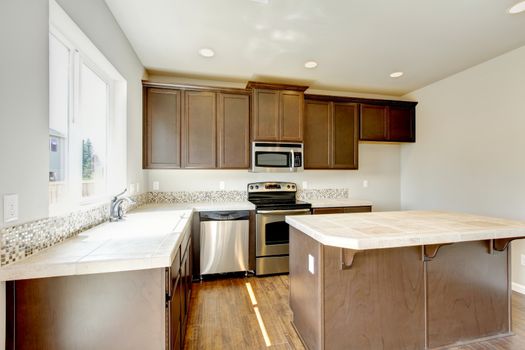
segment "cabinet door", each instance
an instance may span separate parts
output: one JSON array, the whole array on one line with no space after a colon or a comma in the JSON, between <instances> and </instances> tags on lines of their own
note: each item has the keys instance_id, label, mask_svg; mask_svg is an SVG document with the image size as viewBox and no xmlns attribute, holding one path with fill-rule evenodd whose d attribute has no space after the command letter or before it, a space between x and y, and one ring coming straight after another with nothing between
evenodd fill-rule
<instances>
[{"instance_id":1,"label":"cabinet door","mask_svg":"<svg viewBox=\"0 0 525 350\"><path fill-rule=\"evenodd\" d=\"M396 106L389 106L388 117L388 141L409 142L415 142L415 112L414 107Z\"/></svg>"},{"instance_id":2,"label":"cabinet door","mask_svg":"<svg viewBox=\"0 0 525 350\"><path fill-rule=\"evenodd\" d=\"M358 113L357 104L351 103L333 103L333 141L332 164L332 168L345 169L358 169Z\"/></svg>"},{"instance_id":3,"label":"cabinet door","mask_svg":"<svg viewBox=\"0 0 525 350\"><path fill-rule=\"evenodd\" d=\"M319 214L334 214L345 213L344 208L336 207L332 207L328 208L315 208L313 209L313 213L314 215Z\"/></svg>"},{"instance_id":4,"label":"cabinet door","mask_svg":"<svg viewBox=\"0 0 525 350\"><path fill-rule=\"evenodd\" d=\"M332 107L330 102L318 101L305 101L305 114L304 137L304 166L308 169L325 169L330 168L331 154L331 138Z\"/></svg>"},{"instance_id":5,"label":"cabinet door","mask_svg":"<svg viewBox=\"0 0 525 350\"><path fill-rule=\"evenodd\" d=\"M302 92L292 91L280 91L280 118L279 139L282 141L303 141L303 119L304 95Z\"/></svg>"},{"instance_id":6,"label":"cabinet door","mask_svg":"<svg viewBox=\"0 0 525 350\"><path fill-rule=\"evenodd\" d=\"M180 168L181 164L180 157L181 131L181 92L177 90L145 88L144 111L144 168Z\"/></svg>"},{"instance_id":7,"label":"cabinet door","mask_svg":"<svg viewBox=\"0 0 525 350\"><path fill-rule=\"evenodd\" d=\"M189 255L185 253L185 256L181 265L181 272L182 290L181 301L182 299L181 306L181 340L184 341L186 333L187 317L188 319L190 301L189 299L190 295L191 281L189 277L190 276L189 267Z\"/></svg>"},{"instance_id":8,"label":"cabinet door","mask_svg":"<svg viewBox=\"0 0 525 350\"><path fill-rule=\"evenodd\" d=\"M370 105L362 104L360 112L360 140L377 141L385 141L387 138L387 106L382 106Z\"/></svg>"},{"instance_id":9,"label":"cabinet door","mask_svg":"<svg viewBox=\"0 0 525 350\"><path fill-rule=\"evenodd\" d=\"M371 206L356 206L354 207L345 207L344 209L344 213L356 213L371 212Z\"/></svg>"},{"instance_id":10,"label":"cabinet door","mask_svg":"<svg viewBox=\"0 0 525 350\"><path fill-rule=\"evenodd\" d=\"M177 278L170 303L170 349L181 349L181 299L181 284L180 275L178 275Z\"/></svg>"},{"instance_id":11,"label":"cabinet door","mask_svg":"<svg viewBox=\"0 0 525 350\"><path fill-rule=\"evenodd\" d=\"M185 111L183 121L183 166L186 168L216 168L216 94L212 92L190 91L185 91Z\"/></svg>"},{"instance_id":12,"label":"cabinet door","mask_svg":"<svg viewBox=\"0 0 525 350\"><path fill-rule=\"evenodd\" d=\"M219 168L236 168L245 169L249 168L249 150L250 146L249 131L249 96L238 94L219 94L218 111L218 162Z\"/></svg>"},{"instance_id":13,"label":"cabinet door","mask_svg":"<svg viewBox=\"0 0 525 350\"><path fill-rule=\"evenodd\" d=\"M279 138L279 91L275 90L269 90L253 89L253 136L254 140L263 141L277 141Z\"/></svg>"}]
</instances>

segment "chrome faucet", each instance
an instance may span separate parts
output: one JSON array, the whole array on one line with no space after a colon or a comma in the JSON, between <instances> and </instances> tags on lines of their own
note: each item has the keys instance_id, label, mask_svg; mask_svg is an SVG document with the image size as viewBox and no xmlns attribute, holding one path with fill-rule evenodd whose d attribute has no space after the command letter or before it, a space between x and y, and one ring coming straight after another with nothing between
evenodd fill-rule
<instances>
[{"instance_id":1,"label":"chrome faucet","mask_svg":"<svg viewBox=\"0 0 525 350\"><path fill-rule=\"evenodd\" d=\"M122 207L123 202L128 202L129 204L133 204L136 202L134 201L128 197L119 197L126 193L127 189L124 190L124 191L114 196L111 202L110 211L110 216L109 221L114 222L118 221L122 219L124 215L124 211Z\"/></svg>"}]
</instances>

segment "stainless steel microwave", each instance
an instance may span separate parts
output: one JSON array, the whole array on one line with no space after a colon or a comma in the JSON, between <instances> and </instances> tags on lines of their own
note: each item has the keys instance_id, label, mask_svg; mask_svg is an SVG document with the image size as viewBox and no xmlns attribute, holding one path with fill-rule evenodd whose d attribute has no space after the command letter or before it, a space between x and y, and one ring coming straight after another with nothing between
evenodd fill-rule
<instances>
[{"instance_id":1,"label":"stainless steel microwave","mask_svg":"<svg viewBox=\"0 0 525 350\"><path fill-rule=\"evenodd\" d=\"M303 154L304 154L302 143L289 143L267 142L252 142L252 163L251 172L295 172L304 170Z\"/></svg>"}]
</instances>

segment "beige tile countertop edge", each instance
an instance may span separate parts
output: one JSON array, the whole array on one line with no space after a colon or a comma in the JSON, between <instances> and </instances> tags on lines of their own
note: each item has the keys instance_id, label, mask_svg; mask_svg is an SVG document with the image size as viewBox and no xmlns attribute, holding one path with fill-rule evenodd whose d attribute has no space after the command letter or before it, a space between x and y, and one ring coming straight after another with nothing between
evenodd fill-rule
<instances>
[{"instance_id":1,"label":"beige tile countertop edge","mask_svg":"<svg viewBox=\"0 0 525 350\"><path fill-rule=\"evenodd\" d=\"M394 212L357 213L353 214L332 214L309 216L292 216L286 217L286 222L324 245L358 250L392 248L436 244L440 244L493 239L525 237L525 222L458 213L423 211L400 211Z\"/></svg>"}]
</instances>

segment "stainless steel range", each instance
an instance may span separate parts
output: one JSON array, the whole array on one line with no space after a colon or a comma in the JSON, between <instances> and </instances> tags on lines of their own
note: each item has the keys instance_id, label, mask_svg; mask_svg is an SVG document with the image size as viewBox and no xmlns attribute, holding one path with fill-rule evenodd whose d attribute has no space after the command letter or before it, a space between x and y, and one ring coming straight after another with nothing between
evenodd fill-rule
<instances>
[{"instance_id":1,"label":"stainless steel range","mask_svg":"<svg viewBox=\"0 0 525 350\"><path fill-rule=\"evenodd\" d=\"M256 275L264 275L286 273L289 271L289 227L285 220L285 216L294 215L309 215L311 212L311 204L301 201L296 200L297 185L293 183L283 182L260 182L248 184L248 200L253 203L256 207Z\"/></svg>"}]
</instances>

